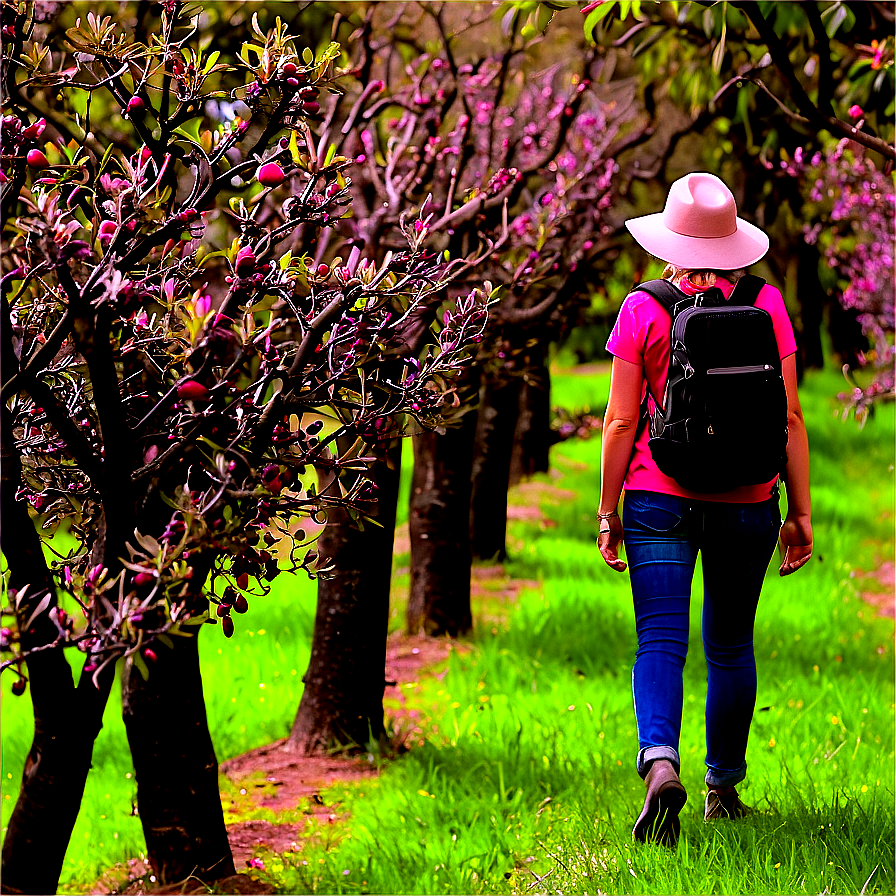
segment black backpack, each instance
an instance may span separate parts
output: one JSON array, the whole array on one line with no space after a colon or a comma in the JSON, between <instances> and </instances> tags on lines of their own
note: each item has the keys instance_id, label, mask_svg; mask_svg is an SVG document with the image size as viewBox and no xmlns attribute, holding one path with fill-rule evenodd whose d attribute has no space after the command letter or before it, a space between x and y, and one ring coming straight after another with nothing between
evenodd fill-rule
<instances>
[{"instance_id":1,"label":"black backpack","mask_svg":"<svg viewBox=\"0 0 896 896\"><path fill-rule=\"evenodd\" d=\"M665 279L650 281L635 287L659 301L672 317L669 366L663 402L652 396L657 407L649 419L649 448L659 469L689 490L706 493L723 492L739 486L768 482L783 471L786 464L787 424L787 399L771 314L753 305L766 281L752 275L741 277L728 301L717 286L691 297ZM646 401L642 407L642 420L648 417Z\"/></svg>"}]
</instances>

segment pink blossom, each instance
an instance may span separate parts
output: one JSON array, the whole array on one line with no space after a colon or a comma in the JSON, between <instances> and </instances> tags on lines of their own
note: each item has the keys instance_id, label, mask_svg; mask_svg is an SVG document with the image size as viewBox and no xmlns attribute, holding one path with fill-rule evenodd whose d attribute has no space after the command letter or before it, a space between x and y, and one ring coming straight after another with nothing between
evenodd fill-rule
<instances>
[{"instance_id":1,"label":"pink blossom","mask_svg":"<svg viewBox=\"0 0 896 896\"><path fill-rule=\"evenodd\" d=\"M864 114L863 109L857 104L853 104L849 109L849 114L852 118L856 119L861 118Z\"/></svg>"}]
</instances>

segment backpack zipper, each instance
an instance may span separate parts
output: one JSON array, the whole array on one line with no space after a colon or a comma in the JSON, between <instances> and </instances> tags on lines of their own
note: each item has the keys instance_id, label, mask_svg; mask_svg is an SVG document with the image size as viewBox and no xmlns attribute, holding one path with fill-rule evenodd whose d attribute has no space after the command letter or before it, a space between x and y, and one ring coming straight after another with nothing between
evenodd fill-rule
<instances>
[{"instance_id":1,"label":"backpack zipper","mask_svg":"<svg viewBox=\"0 0 896 896\"><path fill-rule=\"evenodd\" d=\"M707 368L706 374L736 374L749 373L768 372L774 370L773 366L768 364L754 365L730 367Z\"/></svg>"}]
</instances>

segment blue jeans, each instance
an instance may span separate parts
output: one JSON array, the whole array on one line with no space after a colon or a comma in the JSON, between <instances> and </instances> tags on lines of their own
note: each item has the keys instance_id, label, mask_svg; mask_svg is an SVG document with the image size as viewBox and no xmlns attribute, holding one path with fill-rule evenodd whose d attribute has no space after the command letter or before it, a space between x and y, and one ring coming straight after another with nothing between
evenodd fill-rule
<instances>
[{"instance_id":1,"label":"blue jeans","mask_svg":"<svg viewBox=\"0 0 896 896\"><path fill-rule=\"evenodd\" d=\"M762 582L773 553L781 523L777 497L754 505L695 501L648 491L626 492L623 517L624 541L630 572L638 641L632 681L639 740L638 770L643 778L655 759L668 759L680 770L679 744L683 699L682 673L687 655L691 585L698 552L702 554L704 589L702 632L708 675L706 710L706 783L717 786L734 785L745 778L747 741L756 697L756 668L753 647L753 628Z\"/></svg>"}]
</instances>

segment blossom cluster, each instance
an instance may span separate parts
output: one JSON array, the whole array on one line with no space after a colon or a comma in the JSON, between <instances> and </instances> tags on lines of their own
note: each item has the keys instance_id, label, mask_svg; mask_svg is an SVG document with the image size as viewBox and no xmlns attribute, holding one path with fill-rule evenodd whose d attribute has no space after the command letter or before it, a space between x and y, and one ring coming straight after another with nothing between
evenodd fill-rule
<instances>
[{"instance_id":1,"label":"blossom cluster","mask_svg":"<svg viewBox=\"0 0 896 896\"><path fill-rule=\"evenodd\" d=\"M840 301L845 308L854 311L870 346L868 351L860 354L860 363L871 375L868 382L861 384L853 381L851 390L840 395L848 409L853 409L861 422L865 419L874 401L894 396L894 248L896 244L894 229L894 185L892 176L878 169L868 152L859 145L844 140L824 152L818 151L808 158L799 148L792 159L782 164L788 173L801 179L806 196L809 219L803 227L806 241L819 244L829 265L838 275Z\"/></svg>"}]
</instances>

